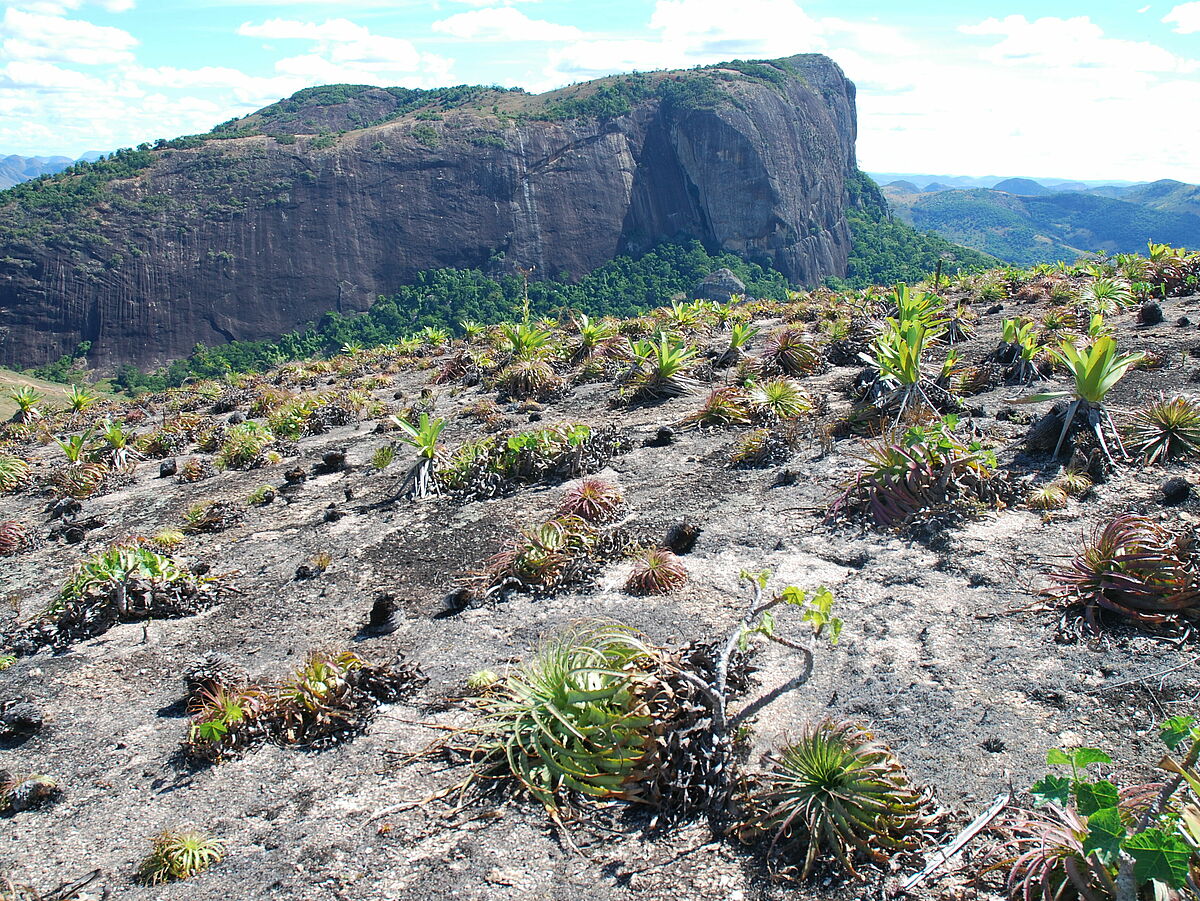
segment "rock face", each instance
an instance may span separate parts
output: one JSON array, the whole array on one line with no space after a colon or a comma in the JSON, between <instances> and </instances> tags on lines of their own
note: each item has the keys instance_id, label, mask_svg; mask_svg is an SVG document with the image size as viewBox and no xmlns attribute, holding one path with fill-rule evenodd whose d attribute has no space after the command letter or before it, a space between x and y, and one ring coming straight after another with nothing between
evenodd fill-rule
<instances>
[{"instance_id":1,"label":"rock face","mask_svg":"<svg viewBox=\"0 0 1200 901\"><path fill-rule=\"evenodd\" d=\"M710 274L702 280L693 293L697 299L712 300L723 303L727 302L735 295L745 293L745 285L730 269L722 268Z\"/></svg>"},{"instance_id":2,"label":"rock face","mask_svg":"<svg viewBox=\"0 0 1200 901\"><path fill-rule=\"evenodd\" d=\"M0 202L0 240L0 364L28 366L50 361L90 340L90 362L105 369L126 361L148 366L187 354L195 344L273 337L329 311L356 312L426 268L535 267L536 276L582 275L619 254L639 254L665 240L691 239L773 265L794 282L811 284L844 273L851 239L845 217L847 177L856 167L854 88L834 63L823 56L800 56L752 67L754 74L721 68L647 76L654 86L616 115L566 117L537 115L565 96L497 92L481 103L414 113L336 135L273 135L252 115L253 127L148 152L148 165L104 187L104 197L68 214L72 239L31 200ZM706 102L681 101L661 87L704 81ZM357 99L374 105L355 122L379 116L383 90L370 90ZM305 125L303 109L288 120L292 132ZM571 97L588 95L586 85L567 90ZM328 103L313 117L329 121Z\"/></svg>"}]
</instances>

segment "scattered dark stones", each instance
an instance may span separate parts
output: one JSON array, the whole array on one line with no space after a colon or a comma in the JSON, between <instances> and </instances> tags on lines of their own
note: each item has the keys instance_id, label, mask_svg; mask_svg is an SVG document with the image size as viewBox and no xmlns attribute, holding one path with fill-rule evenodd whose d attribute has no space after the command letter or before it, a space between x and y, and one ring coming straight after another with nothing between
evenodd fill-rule
<instances>
[{"instance_id":1,"label":"scattered dark stones","mask_svg":"<svg viewBox=\"0 0 1200 901\"><path fill-rule=\"evenodd\" d=\"M985 314L990 315L998 314L1004 310L1004 306L1001 304L994 304L986 309Z\"/></svg>"},{"instance_id":2,"label":"scattered dark stones","mask_svg":"<svg viewBox=\"0 0 1200 901\"><path fill-rule=\"evenodd\" d=\"M346 512L335 505L337 504L330 504L325 510L323 514L323 521L327 523L337 522L345 516Z\"/></svg>"},{"instance_id":3,"label":"scattered dark stones","mask_svg":"<svg viewBox=\"0 0 1200 901\"><path fill-rule=\"evenodd\" d=\"M543 418L543 414L535 411L530 413L528 417L528 422L540 422Z\"/></svg>"},{"instance_id":4,"label":"scattered dark stones","mask_svg":"<svg viewBox=\"0 0 1200 901\"><path fill-rule=\"evenodd\" d=\"M303 482L307 480L308 476L304 469L299 466L285 472L284 477L287 483L295 485Z\"/></svg>"},{"instance_id":5,"label":"scattered dark stones","mask_svg":"<svg viewBox=\"0 0 1200 901\"><path fill-rule=\"evenodd\" d=\"M694 547L703 530L698 526L692 523L681 521L670 526L661 545L678 555L688 554Z\"/></svg>"},{"instance_id":6,"label":"scattered dark stones","mask_svg":"<svg viewBox=\"0 0 1200 901\"><path fill-rule=\"evenodd\" d=\"M235 411L230 414L226 421L230 426L244 423L246 419L245 415L239 411Z\"/></svg>"},{"instance_id":7,"label":"scattered dark stones","mask_svg":"<svg viewBox=\"0 0 1200 901\"><path fill-rule=\"evenodd\" d=\"M1191 495L1192 487L1190 483L1185 477L1175 476L1167 479L1161 484L1160 489L1165 504L1172 505L1183 503Z\"/></svg>"},{"instance_id":8,"label":"scattered dark stones","mask_svg":"<svg viewBox=\"0 0 1200 901\"><path fill-rule=\"evenodd\" d=\"M478 603L482 600L481 594L474 586L462 586L446 594L442 600L442 608L434 617L441 618L457 615Z\"/></svg>"},{"instance_id":9,"label":"scattered dark stones","mask_svg":"<svg viewBox=\"0 0 1200 901\"><path fill-rule=\"evenodd\" d=\"M1143 325L1149 326L1156 325L1164 321L1164 317L1161 305L1157 302L1153 301L1146 301L1140 308L1138 316L1139 322Z\"/></svg>"},{"instance_id":10,"label":"scattered dark stones","mask_svg":"<svg viewBox=\"0 0 1200 901\"><path fill-rule=\"evenodd\" d=\"M675 430L669 426L664 425L659 427L653 437L645 440L642 446L651 447L663 447L668 446L673 443L675 436Z\"/></svg>"},{"instance_id":11,"label":"scattered dark stones","mask_svg":"<svg viewBox=\"0 0 1200 901\"><path fill-rule=\"evenodd\" d=\"M174 477L178 471L178 460L173 457L162 460L159 467L159 478L165 478Z\"/></svg>"},{"instance_id":12,"label":"scattered dark stones","mask_svg":"<svg viewBox=\"0 0 1200 901\"><path fill-rule=\"evenodd\" d=\"M799 477L799 473L787 468L782 468L775 477L771 487L775 488L788 487L795 485Z\"/></svg>"},{"instance_id":13,"label":"scattered dark stones","mask_svg":"<svg viewBox=\"0 0 1200 901\"><path fill-rule=\"evenodd\" d=\"M70 519L53 527L47 534L48 539L52 541L60 540L68 544L78 544L84 540L88 531L99 528L105 525L105 521L97 515L83 519Z\"/></svg>"},{"instance_id":14,"label":"scattered dark stones","mask_svg":"<svg viewBox=\"0 0 1200 901\"><path fill-rule=\"evenodd\" d=\"M1184 315L1185 316L1180 316L1176 323L1180 327L1189 327L1192 323L1188 316Z\"/></svg>"},{"instance_id":15,"label":"scattered dark stones","mask_svg":"<svg viewBox=\"0 0 1200 901\"><path fill-rule=\"evenodd\" d=\"M314 465L314 472L321 474L330 474L346 470L346 449L336 449L324 453L320 462Z\"/></svg>"},{"instance_id":16,"label":"scattered dark stones","mask_svg":"<svg viewBox=\"0 0 1200 901\"><path fill-rule=\"evenodd\" d=\"M376 596L370 611L367 625L363 629L364 633L380 635L389 634L397 629L399 625L399 606L395 597L389 593L381 592Z\"/></svg>"},{"instance_id":17,"label":"scattered dark stones","mask_svg":"<svg viewBox=\"0 0 1200 901\"><path fill-rule=\"evenodd\" d=\"M305 581L315 579L324 571L323 568L315 566L308 561L299 565L296 570L294 577L295 581Z\"/></svg>"},{"instance_id":18,"label":"scattered dark stones","mask_svg":"<svg viewBox=\"0 0 1200 901\"><path fill-rule=\"evenodd\" d=\"M55 519L74 516L82 510L82 504L76 499L67 497L56 500L49 504L46 510L51 519Z\"/></svg>"},{"instance_id":19,"label":"scattered dark stones","mask_svg":"<svg viewBox=\"0 0 1200 901\"><path fill-rule=\"evenodd\" d=\"M999 409L996 414L996 420L1004 422L1010 422L1020 425L1028 425L1032 420L1032 415L1026 410L1009 406L1004 406Z\"/></svg>"},{"instance_id":20,"label":"scattered dark stones","mask_svg":"<svg viewBox=\"0 0 1200 901\"><path fill-rule=\"evenodd\" d=\"M0 771L0 788L3 792L3 803L0 807L7 813L13 813L36 809L53 800L61 793L57 783L52 779L43 775L14 776L5 771Z\"/></svg>"},{"instance_id":21,"label":"scattered dark stones","mask_svg":"<svg viewBox=\"0 0 1200 901\"><path fill-rule=\"evenodd\" d=\"M0 701L0 743L8 745L19 743L40 732L44 724L43 716L40 710L33 704L18 698L10 701Z\"/></svg>"}]
</instances>

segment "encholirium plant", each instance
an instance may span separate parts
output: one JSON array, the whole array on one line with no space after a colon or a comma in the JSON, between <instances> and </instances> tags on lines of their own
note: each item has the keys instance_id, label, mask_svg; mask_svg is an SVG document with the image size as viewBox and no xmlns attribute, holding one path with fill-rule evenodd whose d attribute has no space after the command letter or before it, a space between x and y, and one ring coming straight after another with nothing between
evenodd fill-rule
<instances>
[{"instance_id":1,"label":"encholirium plant","mask_svg":"<svg viewBox=\"0 0 1200 901\"><path fill-rule=\"evenodd\" d=\"M805 729L800 737L769 757L770 769L746 800L749 814L740 826L744 835L769 834L768 854L775 866L785 873L798 871L799 879L808 878L823 855L827 855L853 877L859 877L856 863L864 859L883 864L890 854L917 848L919 831L931 821L927 815L928 795L913 786L893 753L869 732L853 724L825 719Z\"/></svg>"}]
</instances>

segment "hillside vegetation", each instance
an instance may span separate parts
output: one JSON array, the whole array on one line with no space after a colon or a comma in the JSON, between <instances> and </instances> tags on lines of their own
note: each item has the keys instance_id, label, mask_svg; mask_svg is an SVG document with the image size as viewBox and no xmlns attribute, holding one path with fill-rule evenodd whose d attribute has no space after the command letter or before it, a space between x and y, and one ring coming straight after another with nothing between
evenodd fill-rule
<instances>
[{"instance_id":1,"label":"hillside vegetation","mask_svg":"<svg viewBox=\"0 0 1200 901\"><path fill-rule=\"evenodd\" d=\"M897 216L916 227L1021 266L1077 258L1086 252L1131 253L1145 246L1146 235L1157 241L1186 246L1200 246L1200 218L1196 209L1197 187L1169 182L1126 188L1099 188L1084 190L1052 191L1029 179L1010 179L989 190L981 188L912 192L913 184L887 186L883 190Z\"/></svg>"},{"instance_id":2,"label":"hillside vegetation","mask_svg":"<svg viewBox=\"0 0 1200 901\"><path fill-rule=\"evenodd\" d=\"M955 274L911 285L783 291L778 298L680 301L631 317L513 313L498 325L427 326L401 338L122 399L20 386L10 393L18 411L0 430L0 739L1 897L314 901L562 897L612 901L880 899L900 885L916 901L1191 900L1200 871L1200 727L1193 643L1200 623L1200 402L1195 395L1200 254L1153 244L1145 255ZM958 839L954 864L936 853Z\"/></svg>"}]
</instances>

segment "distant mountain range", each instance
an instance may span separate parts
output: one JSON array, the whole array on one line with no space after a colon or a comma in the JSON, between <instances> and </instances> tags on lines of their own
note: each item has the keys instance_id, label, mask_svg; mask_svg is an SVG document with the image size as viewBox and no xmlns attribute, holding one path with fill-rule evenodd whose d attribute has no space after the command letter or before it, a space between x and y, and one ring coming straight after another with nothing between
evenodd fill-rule
<instances>
[{"instance_id":1,"label":"distant mountain range","mask_svg":"<svg viewBox=\"0 0 1200 901\"><path fill-rule=\"evenodd\" d=\"M0 157L0 190L6 189L21 182L43 175L59 173L80 160L94 161L104 154L92 150L77 159L62 156L40 157L26 157L15 155Z\"/></svg>"},{"instance_id":2,"label":"distant mountain range","mask_svg":"<svg viewBox=\"0 0 1200 901\"><path fill-rule=\"evenodd\" d=\"M873 174L896 217L918 228L1020 265L1073 259L1096 251L1135 252L1144 250L1148 241L1191 247L1200 246L1200 186L1169 180L1146 183L1110 183L989 177L978 178L892 173ZM904 176L887 180L889 175Z\"/></svg>"}]
</instances>

